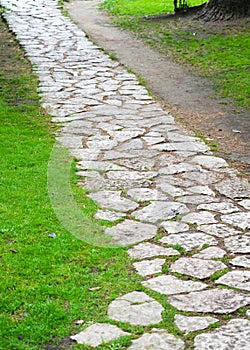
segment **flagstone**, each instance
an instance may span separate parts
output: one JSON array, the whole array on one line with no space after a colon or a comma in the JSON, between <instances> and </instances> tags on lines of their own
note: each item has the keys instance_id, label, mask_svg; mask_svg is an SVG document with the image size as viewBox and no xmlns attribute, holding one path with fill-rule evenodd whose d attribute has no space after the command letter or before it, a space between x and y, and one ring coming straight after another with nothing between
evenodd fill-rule
<instances>
[{"instance_id":1,"label":"flagstone","mask_svg":"<svg viewBox=\"0 0 250 350\"><path fill-rule=\"evenodd\" d=\"M146 293L134 291L117 298L109 304L108 309L108 316L113 320L128 323L132 325L140 325L145 326L158 323L162 321L162 312L164 309L160 303L156 302L153 298L149 297Z\"/></svg>"},{"instance_id":2,"label":"flagstone","mask_svg":"<svg viewBox=\"0 0 250 350\"><path fill-rule=\"evenodd\" d=\"M145 243L141 243L128 250L128 253L132 258L137 259L142 259L155 257L160 256L172 256L179 255L178 251L172 248L165 248L159 245L154 244L147 242Z\"/></svg>"},{"instance_id":3,"label":"flagstone","mask_svg":"<svg viewBox=\"0 0 250 350\"><path fill-rule=\"evenodd\" d=\"M218 284L222 284L231 287L243 290L250 291L250 271L246 270L246 271L239 270L235 270L229 272L218 279L217 279L215 283Z\"/></svg>"},{"instance_id":4,"label":"flagstone","mask_svg":"<svg viewBox=\"0 0 250 350\"><path fill-rule=\"evenodd\" d=\"M198 248L202 248L204 244L212 245L216 245L218 244L217 240L210 236L206 234L198 232L194 233L185 233L171 234L160 239L160 242L166 244L175 245L179 245L185 249L186 251L190 251Z\"/></svg>"},{"instance_id":5,"label":"flagstone","mask_svg":"<svg viewBox=\"0 0 250 350\"><path fill-rule=\"evenodd\" d=\"M186 334L190 332L204 329L217 322L219 322L219 319L212 317L206 316L208 317L194 316L186 316L178 314L176 314L174 319L175 323L180 330L182 331L186 331Z\"/></svg>"},{"instance_id":6,"label":"flagstone","mask_svg":"<svg viewBox=\"0 0 250 350\"><path fill-rule=\"evenodd\" d=\"M196 282L189 280L182 280L174 276L170 275L163 275L161 276L155 277L142 282L143 286L162 294L166 295L170 295L190 292L193 291L202 290L208 287L207 286L206 284L201 282Z\"/></svg>"},{"instance_id":7,"label":"flagstone","mask_svg":"<svg viewBox=\"0 0 250 350\"><path fill-rule=\"evenodd\" d=\"M136 269L139 275L140 274L142 276L155 275L153 274L160 273L162 270L162 268L166 260L165 259L155 258L157 259L149 260L145 260L138 262L133 263L133 265Z\"/></svg>"}]
</instances>

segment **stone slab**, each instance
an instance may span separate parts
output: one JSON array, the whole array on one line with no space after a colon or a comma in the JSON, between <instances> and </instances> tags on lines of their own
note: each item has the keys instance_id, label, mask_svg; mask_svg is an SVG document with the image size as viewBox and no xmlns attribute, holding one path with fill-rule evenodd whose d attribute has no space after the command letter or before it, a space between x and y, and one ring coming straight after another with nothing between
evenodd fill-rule
<instances>
[{"instance_id":1,"label":"stone slab","mask_svg":"<svg viewBox=\"0 0 250 350\"><path fill-rule=\"evenodd\" d=\"M105 230L105 234L112 236L114 243L123 246L135 244L152 238L156 235L157 231L157 227L153 225L126 219L125 221Z\"/></svg>"},{"instance_id":2,"label":"stone slab","mask_svg":"<svg viewBox=\"0 0 250 350\"><path fill-rule=\"evenodd\" d=\"M229 251L233 253L237 253L250 254L250 233L245 233L245 234L228 237L224 239L224 243L226 247Z\"/></svg>"},{"instance_id":3,"label":"stone slab","mask_svg":"<svg viewBox=\"0 0 250 350\"><path fill-rule=\"evenodd\" d=\"M235 266L245 267L246 268L250 268L250 255L241 255L243 256L238 256L231 260L230 263L231 264Z\"/></svg>"},{"instance_id":4,"label":"stone slab","mask_svg":"<svg viewBox=\"0 0 250 350\"><path fill-rule=\"evenodd\" d=\"M215 259L224 257L226 254L225 250L222 249L218 247L209 247L202 250L198 253L193 255L194 258L205 259Z\"/></svg>"},{"instance_id":5,"label":"stone slab","mask_svg":"<svg viewBox=\"0 0 250 350\"><path fill-rule=\"evenodd\" d=\"M186 331L186 334L190 332L204 329L208 327L208 326L217 322L219 322L219 319L212 317L190 316L186 316L178 314L176 314L174 319L175 323L180 330L182 331Z\"/></svg>"},{"instance_id":6,"label":"stone slab","mask_svg":"<svg viewBox=\"0 0 250 350\"><path fill-rule=\"evenodd\" d=\"M221 262L217 261L210 260L206 260L192 257L181 257L171 265L170 271L175 272L186 275L201 279L207 278L209 277L216 272L223 269L227 268L227 266Z\"/></svg>"},{"instance_id":7,"label":"stone slab","mask_svg":"<svg viewBox=\"0 0 250 350\"><path fill-rule=\"evenodd\" d=\"M190 251L198 248L202 248L204 244L208 244L210 246L215 245L219 242L212 237L203 233L197 232L195 233L185 233L171 234L160 239L160 242L165 244L174 245L179 245L185 249L186 251Z\"/></svg>"},{"instance_id":8,"label":"stone slab","mask_svg":"<svg viewBox=\"0 0 250 350\"><path fill-rule=\"evenodd\" d=\"M122 331L121 329L116 326L105 323L95 323L87 328L83 331L75 335L70 337L73 340L77 342L77 344L82 344L89 345L93 347L97 347L103 343L107 343L111 341L119 338L122 336L130 335L130 333Z\"/></svg>"},{"instance_id":9,"label":"stone slab","mask_svg":"<svg viewBox=\"0 0 250 350\"><path fill-rule=\"evenodd\" d=\"M134 291L118 298L111 302L108 308L108 315L112 320L128 323L132 325L139 325L146 326L152 324L156 324L162 321L162 317L161 314L164 309L160 303L156 302L153 298L149 297L146 293Z\"/></svg>"},{"instance_id":10,"label":"stone slab","mask_svg":"<svg viewBox=\"0 0 250 350\"><path fill-rule=\"evenodd\" d=\"M182 280L174 276L168 275L163 275L161 276L155 277L143 282L142 283L143 286L160 293L166 295L170 295L190 292L193 291L202 290L208 287L205 283L199 282L190 281Z\"/></svg>"},{"instance_id":11,"label":"stone slab","mask_svg":"<svg viewBox=\"0 0 250 350\"><path fill-rule=\"evenodd\" d=\"M235 270L229 272L218 279L216 280L216 284L222 284L231 287L243 290L250 291L250 271L246 270L247 271L239 270Z\"/></svg>"},{"instance_id":12,"label":"stone slab","mask_svg":"<svg viewBox=\"0 0 250 350\"><path fill-rule=\"evenodd\" d=\"M226 314L233 312L242 307L250 304L250 296L240 292L232 290L222 289L211 289L209 290L197 291L187 294L170 296L168 299L169 303L180 311L197 312L205 313Z\"/></svg>"},{"instance_id":13,"label":"stone slab","mask_svg":"<svg viewBox=\"0 0 250 350\"><path fill-rule=\"evenodd\" d=\"M153 350L181 350L185 348L185 345L183 341L162 329L152 329L151 333L146 333L141 336L141 337L137 339L132 341L132 345L128 347L128 349L126 350L142 350L146 349Z\"/></svg>"},{"instance_id":14,"label":"stone slab","mask_svg":"<svg viewBox=\"0 0 250 350\"><path fill-rule=\"evenodd\" d=\"M92 193L91 192L88 196L96 202L102 208L109 209L113 209L119 211L127 212L128 211L133 210L138 207L138 204L126 198L122 197L121 196L121 191L109 191L103 190L105 191L100 191Z\"/></svg>"},{"instance_id":15,"label":"stone slab","mask_svg":"<svg viewBox=\"0 0 250 350\"><path fill-rule=\"evenodd\" d=\"M232 319L225 325L209 333L203 333L197 336L194 340L194 350L207 350L212 349L229 350L245 350L249 349L250 329L250 321L243 319Z\"/></svg>"},{"instance_id":16,"label":"stone slab","mask_svg":"<svg viewBox=\"0 0 250 350\"><path fill-rule=\"evenodd\" d=\"M133 263L133 265L136 269L138 273L139 274L144 277L146 276L153 275L162 271L162 266L164 265L165 261L165 259L157 258L156 259L150 260L145 260L138 262Z\"/></svg>"},{"instance_id":17,"label":"stone slab","mask_svg":"<svg viewBox=\"0 0 250 350\"><path fill-rule=\"evenodd\" d=\"M155 257L160 256L172 256L179 255L178 251L172 248L165 248L161 246L147 242L145 243L141 243L128 250L128 252L129 256L135 259L142 259Z\"/></svg>"},{"instance_id":18,"label":"stone slab","mask_svg":"<svg viewBox=\"0 0 250 350\"><path fill-rule=\"evenodd\" d=\"M222 215L221 218L222 221L240 228L243 230L250 230L250 211L248 212L235 213L226 215Z\"/></svg>"}]
</instances>

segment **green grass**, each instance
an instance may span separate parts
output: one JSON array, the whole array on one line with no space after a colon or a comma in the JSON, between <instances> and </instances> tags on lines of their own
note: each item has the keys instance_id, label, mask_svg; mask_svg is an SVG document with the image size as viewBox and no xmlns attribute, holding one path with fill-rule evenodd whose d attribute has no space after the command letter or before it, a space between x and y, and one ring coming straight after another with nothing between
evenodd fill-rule
<instances>
[{"instance_id":1,"label":"green grass","mask_svg":"<svg viewBox=\"0 0 250 350\"><path fill-rule=\"evenodd\" d=\"M26 349L33 350L47 348L46 344L59 342L66 337L79 332L84 327L73 324L75 320L81 319L85 322L105 321L108 304L116 297L140 287L140 277L134 273L127 255L124 249L100 248L88 245L67 232L58 220L50 203L47 187L47 174L48 162L54 143L53 131L56 127L51 125L49 117L45 115L39 106L39 101L36 93L37 83L36 78L32 75L30 67L24 58L21 50L17 49L12 37L8 35L4 26L0 22L0 33L6 41L5 50L0 53L2 64L0 74L0 155L1 159L0 178L0 267L1 271L0 300L0 329L1 337L0 350ZM72 184L75 197L83 211L83 216L90 219L97 208L74 183L77 179L72 171ZM56 233L55 239L50 237L50 233Z\"/></svg>"},{"instance_id":2,"label":"green grass","mask_svg":"<svg viewBox=\"0 0 250 350\"><path fill-rule=\"evenodd\" d=\"M217 93L222 97L228 98L235 104L241 108L249 108L250 104L250 49L249 20L242 21L241 24L207 24L186 18L180 19L170 19L159 16L158 18L150 18L150 16L163 14L173 11L173 1L169 0L164 2L158 1L151 2L146 0L135 1L115 0L105 0L102 6L107 9L108 13L112 15L115 23L119 26L135 33L140 38L163 54L171 57L180 64L188 66L195 74L199 74L208 78ZM189 1L188 6L201 5L204 1L195 0L197 1Z\"/></svg>"}]
</instances>

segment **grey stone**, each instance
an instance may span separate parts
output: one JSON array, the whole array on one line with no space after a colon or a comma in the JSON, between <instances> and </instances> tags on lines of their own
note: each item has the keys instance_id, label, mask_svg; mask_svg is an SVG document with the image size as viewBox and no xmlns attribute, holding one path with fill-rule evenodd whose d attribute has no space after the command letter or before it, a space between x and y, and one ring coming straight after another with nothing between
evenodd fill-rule
<instances>
[{"instance_id":1,"label":"grey stone","mask_svg":"<svg viewBox=\"0 0 250 350\"><path fill-rule=\"evenodd\" d=\"M227 162L223 159L218 157L211 156L199 155L200 156L195 156L192 160L192 162L200 165L206 168L210 169L214 169L223 168L228 166Z\"/></svg>"},{"instance_id":2,"label":"grey stone","mask_svg":"<svg viewBox=\"0 0 250 350\"><path fill-rule=\"evenodd\" d=\"M196 278L203 279L209 277L217 271L227 268L227 266L221 262L217 261L210 260L210 261L202 259L190 257L191 258L185 257L181 257L171 265L170 271L172 272L176 272L182 274L191 276Z\"/></svg>"},{"instance_id":3,"label":"grey stone","mask_svg":"<svg viewBox=\"0 0 250 350\"><path fill-rule=\"evenodd\" d=\"M157 350L181 350L185 348L185 344L182 340L177 338L171 334L167 333L165 330L161 329L152 329L152 332L143 334L141 337L135 340L132 340L132 345L126 350L140 350L144 349Z\"/></svg>"},{"instance_id":4,"label":"grey stone","mask_svg":"<svg viewBox=\"0 0 250 350\"><path fill-rule=\"evenodd\" d=\"M198 233L186 233L172 234L161 239L160 240L161 243L173 245L178 245L182 246L185 250L190 251L198 248L202 248L204 244L213 245L217 245L217 240L216 240L212 237L203 233L196 232Z\"/></svg>"},{"instance_id":5,"label":"grey stone","mask_svg":"<svg viewBox=\"0 0 250 350\"><path fill-rule=\"evenodd\" d=\"M224 222L228 223L228 224L236 226L242 229L243 230L250 229L250 211L248 212L235 213L221 216L221 220Z\"/></svg>"},{"instance_id":6,"label":"grey stone","mask_svg":"<svg viewBox=\"0 0 250 350\"><path fill-rule=\"evenodd\" d=\"M99 161L93 161L90 160L86 161L80 161L77 165L79 169L86 170L94 170L103 171L118 170L122 170L122 167L118 165L111 162Z\"/></svg>"},{"instance_id":7,"label":"grey stone","mask_svg":"<svg viewBox=\"0 0 250 350\"><path fill-rule=\"evenodd\" d=\"M143 282L142 283L143 286L150 289L165 295L170 295L190 292L193 291L202 290L207 288L207 284L200 282L196 282L188 280L189 281L179 279L179 278L169 275L164 275L156 277L155 277Z\"/></svg>"},{"instance_id":8,"label":"grey stone","mask_svg":"<svg viewBox=\"0 0 250 350\"><path fill-rule=\"evenodd\" d=\"M209 150L208 146L200 142L171 142L169 143L159 144L152 146L152 148L161 151L182 151L201 152L205 152Z\"/></svg>"},{"instance_id":9,"label":"grey stone","mask_svg":"<svg viewBox=\"0 0 250 350\"><path fill-rule=\"evenodd\" d=\"M121 212L117 212L108 210L98 210L94 217L97 219L101 220L105 220L110 221L112 222L120 219L126 216L126 214Z\"/></svg>"},{"instance_id":10,"label":"grey stone","mask_svg":"<svg viewBox=\"0 0 250 350\"><path fill-rule=\"evenodd\" d=\"M124 246L138 243L152 238L156 235L157 231L157 227L153 225L130 220L123 221L123 222L105 230L105 234L109 234L112 238L114 243Z\"/></svg>"},{"instance_id":11,"label":"grey stone","mask_svg":"<svg viewBox=\"0 0 250 350\"><path fill-rule=\"evenodd\" d=\"M107 177L108 179L117 180L127 180L125 181L132 180L136 180L147 179L152 178L157 176L157 172L153 172L149 171L150 172L145 171L145 172L134 171L130 170L130 171L125 170L123 171L110 171L107 173Z\"/></svg>"},{"instance_id":12,"label":"grey stone","mask_svg":"<svg viewBox=\"0 0 250 350\"><path fill-rule=\"evenodd\" d=\"M216 172L213 173L210 171L203 170L205 171L197 171L186 173L183 174L182 177L189 180L193 181L202 185L206 185L213 184L224 178L224 175L220 173Z\"/></svg>"},{"instance_id":13,"label":"grey stone","mask_svg":"<svg viewBox=\"0 0 250 350\"><path fill-rule=\"evenodd\" d=\"M193 257L201 259L205 259L209 260L212 259L221 258L226 255L226 252L222 249L218 247L209 247L202 250L198 253L194 255L193 256Z\"/></svg>"},{"instance_id":14,"label":"grey stone","mask_svg":"<svg viewBox=\"0 0 250 350\"><path fill-rule=\"evenodd\" d=\"M241 201L239 203L237 203L245 208L245 209L250 210L250 199L246 199Z\"/></svg>"},{"instance_id":15,"label":"grey stone","mask_svg":"<svg viewBox=\"0 0 250 350\"><path fill-rule=\"evenodd\" d=\"M200 167L196 165L193 165L189 163L182 162L182 163L171 165L170 166L161 168L159 171L160 174L169 175L179 174L187 172L198 171L200 170Z\"/></svg>"},{"instance_id":16,"label":"grey stone","mask_svg":"<svg viewBox=\"0 0 250 350\"><path fill-rule=\"evenodd\" d=\"M209 225L204 225L198 226L198 229L201 231L217 237L222 238L230 236L239 234L241 232L224 224L211 224Z\"/></svg>"},{"instance_id":17,"label":"grey stone","mask_svg":"<svg viewBox=\"0 0 250 350\"><path fill-rule=\"evenodd\" d=\"M238 256L231 260L230 263L231 264L237 266L243 267L250 268L250 255L244 255L242 256Z\"/></svg>"},{"instance_id":18,"label":"grey stone","mask_svg":"<svg viewBox=\"0 0 250 350\"><path fill-rule=\"evenodd\" d=\"M164 228L168 233L173 234L179 233L181 232L185 232L189 230L189 225L185 223L176 221L165 221L161 223L160 226Z\"/></svg>"},{"instance_id":19,"label":"grey stone","mask_svg":"<svg viewBox=\"0 0 250 350\"><path fill-rule=\"evenodd\" d=\"M212 317L191 316L187 316L176 314L174 319L177 326L181 331L186 331L186 334L190 332L204 329L208 327L208 326L217 322L219 322L219 319Z\"/></svg>"},{"instance_id":20,"label":"grey stone","mask_svg":"<svg viewBox=\"0 0 250 350\"><path fill-rule=\"evenodd\" d=\"M199 139L195 137L182 134L175 132L168 132L167 134L168 140L175 142L193 142L198 141L199 143Z\"/></svg>"},{"instance_id":21,"label":"grey stone","mask_svg":"<svg viewBox=\"0 0 250 350\"><path fill-rule=\"evenodd\" d=\"M183 196L188 193L188 192L179 187L166 183L162 182L164 183L158 183L157 186L159 188L164 192L173 197L176 197Z\"/></svg>"},{"instance_id":22,"label":"grey stone","mask_svg":"<svg viewBox=\"0 0 250 350\"><path fill-rule=\"evenodd\" d=\"M233 178L224 180L219 183L215 185L216 190L220 192L223 195L232 199L249 198L250 196L250 190L248 181L244 179L240 179L236 177Z\"/></svg>"},{"instance_id":23,"label":"grey stone","mask_svg":"<svg viewBox=\"0 0 250 350\"><path fill-rule=\"evenodd\" d=\"M233 237L228 237L224 239L224 243L226 247L230 252L234 253L238 253L249 254L250 252L250 233L245 233L247 234L232 236Z\"/></svg>"},{"instance_id":24,"label":"grey stone","mask_svg":"<svg viewBox=\"0 0 250 350\"><path fill-rule=\"evenodd\" d=\"M208 186L204 186L198 185L197 186L193 186L188 188L188 191L192 193L203 195L211 196L215 196L215 194Z\"/></svg>"},{"instance_id":25,"label":"grey stone","mask_svg":"<svg viewBox=\"0 0 250 350\"><path fill-rule=\"evenodd\" d=\"M133 263L133 265L136 269L139 275L140 274L142 276L146 276L155 274L156 273L160 273L162 270L162 266L164 265L165 261L165 259L155 258L157 259L149 260L144 260L139 262Z\"/></svg>"},{"instance_id":26,"label":"grey stone","mask_svg":"<svg viewBox=\"0 0 250 350\"><path fill-rule=\"evenodd\" d=\"M208 203L215 202L217 198L205 195L183 195L185 196L178 197L178 201L184 203L189 204L193 204L198 205L204 203ZM218 199L217 201L219 201Z\"/></svg>"},{"instance_id":27,"label":"grey stone","mask_svg":"<svg viewBox=\"0 0 250 350\"><path fill-rule=\"evenodd\" d=\"M145 132L145 129L140 128L128 129L130 128L125 128L121 130L111 130L109 131L110 137L111 135L113 139L118 141L119 142L123 142L137 137L141 135Z\"/></svg>"},{"instance_id":28,"label":"grey stone","mask_svg":"<svg viewBox=\"0 0 250 350\"><path fill-rule=\"evenodd\" d=\"M140 158L130 159L120 159L118 160L119 164L127 168L139 171L148 171L152 170L155 164L155 160L149 158L145 158L141 157Z\"/></svg>"},{"instance_id":29,"label":"grey stone","mask_svg":"<svg viewBox=\"0 0 250 350\"><path fill-rule=\"evenodd\" d=\"M204 211L202 212L196 212L190 213L182 217L181 221L188 223L195 224L199 225L212 223L216 223L218 221L214 218L215 216L215 215L209 212Z\"/></svg>"},{"instance_id":30,"label":"grey stone","mask_svg":"<svg viewBox=\"0 0 250 350\"><path fill-rule=\"evenodd\" d=\"M190 210L183 204L181 204L177 202L172 202L154 201L154 202L147 206L132 213L132 214L136 219L147 222L156 223L164 220L173 218L180 214L185 213L186 213Z\"/></svg>"},{"instance_id":31,"label":"grey stone","mask_svg":"<svg viewBox=\"0 0 250 350\"><path fill-rule=\"evenodd\" d=\"M231 287L248 291L250 291L250 271L235 270L229 272L218 279L216 280L216 284L221 284L226 285Z\"/></svg>"},{"instance_id":32,"label":"grey stone","mask_svg":"<svg viewBox=\"0 0 250 350\"><path fill-rule=\"evenodd\" d=\"M146 293L135 291L124 295L112 301L108 307L108 316L113 320L128 323L132 325L139 325L146 326L152 324L156 324L162 321L162 317L161 314L164 309L160 303L156 302L153 298L149 297Z\"/></svg>"},{"instance_id":33,"label":"grey stone","mask_svg":"<svg viewBox=\"0 0 250 350\"><path fill-rule=\"evenodd\" d=\"M205 210L218 212L224 214L228 214L239 211L239 208L232 203L225 202L222 202L218 203L214 203L206 204L202 204L197 207L198 210Z\"/></svg>"},{"instance_id":34,"label":"grey stone","mask_svg":"<svg viewBox=\"0 0 250 350\"><path fill-rule=\"evenodd\" d=\"M222 314L227 314L233 312L242 307L250 304L250 296L240 292L232 290L222 289L211 289L209 290L192 292L188 294L182 295L175 295L168 298L169 303L176 308L181 311Z\"/></svg>"},{"instance_id":35,"label":"grey stone","mask_svg":"<svg viewBox=\"0 0 250 350\"><path fill-rule=\"evenodd\" d=\"M121 191L98 191L100 192L90 193L88 196L96 202L97 202L100 207L102 208L113 209L115 210L127 212L128 211L133 210L138 207L138 204L126 198L122 197L121 196Z\"/></svg>"},{"instance_id":36,"label":"grey stone","mask_svg":"<svg viewBox=\"0 0 250 350\"><path fill-rule=\"evenodd\" d=\"M232 319L225 325L209 333L203 333L197 336L194 341L194 350L208 350L212 349L229 350L246 350L249 348L250 330L250 321L243 319Z\"/></svg>"},{"instance_id":37,"label":"grey stone","mask_svg":"<svg viewBox=\"0 0 250 350\"><path fill-rule=\"evenodd\" d=\"M168 199L166 195L165 195L161 192L155 189L145 188L135 188L128 190L127 193L132 199L143 202L144 201L156 201L154 200L161 201L166 200Z\"/></svg>"},{"instance_id":38,"label":"grey stone","mask_svg":"<svg viewBox=\"0 0 250 350\"><path fill-rule=\"evenodd\" d=\"M76 341L78 344L82 344L89 345L93 347L97 347L103 343L107 343L111 341L119 338L123 336L130 335L130 333L122 331L121 329L116 326L104 323L97 323L90 326L83 331L75 335L70 337L71 339Z\"/></svg>"},{"instance_id":39,"label":"grey stone","mask_svg":"<svg viewBox=\"0 0 250 350\"><path fill-rule=\"evenodd\" d=\"M179 255L178 251L172 248L165 248L158 245L147 242L145 243L141 243L128 250L128 252L129 256L135 259L142 259L154 257L159 256L172 256Z\"/></svg>"}]
</instances>

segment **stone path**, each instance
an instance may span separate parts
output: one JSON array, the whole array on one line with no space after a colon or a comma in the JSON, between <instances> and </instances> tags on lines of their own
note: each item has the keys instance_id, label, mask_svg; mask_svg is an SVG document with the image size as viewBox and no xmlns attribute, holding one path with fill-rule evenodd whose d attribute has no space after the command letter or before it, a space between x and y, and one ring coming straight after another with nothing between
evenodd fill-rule
<instances>
[{"instance_id":1,"label":"stone path","mask_svg":"<svg viewBox=\"0 0 250 350\"><path fill-rule=\"evenodd\" d=\"M133 291L112 301L106 313L112 321L147 326L147 331L140 337L131 336L129 350L142 349L184 349L190 346L185 335L191 332L205 330L194 337L194 350L216 349L245 350L250 346L250 310L234 314L238 310L250 304L250 185L233 170L229 169L225 160L214 156L203 142L178 127L173 117L163 110L161 104L153 99L139 83L134 75L128 73L89 41L83 32L67 18L62 15L55 0L0 0L0 4L5 7L4 17L24 48L39 78L39 90L42 105L53 117L53 121L61 126L57 139L79 160L78 167L82 186L90 191L89 195L100 207L95 217L114 222L114 226L104 231L117 243L129 247L128 254L135 260L134 267L143 278L142 284L145 288L166 295L167 301L176 308L175 324L183 333L178 338L162 328L163 306L145 292ZM96 323L71 338L78 342L95 347L131 333L123 331L121 326ZM207 330L211 323L218 327L212 331ZM222 316L231 313L230 321L226 321ZM164 265L169 267L168 273L161 272Z\"/></svg>"}]
</instances>

